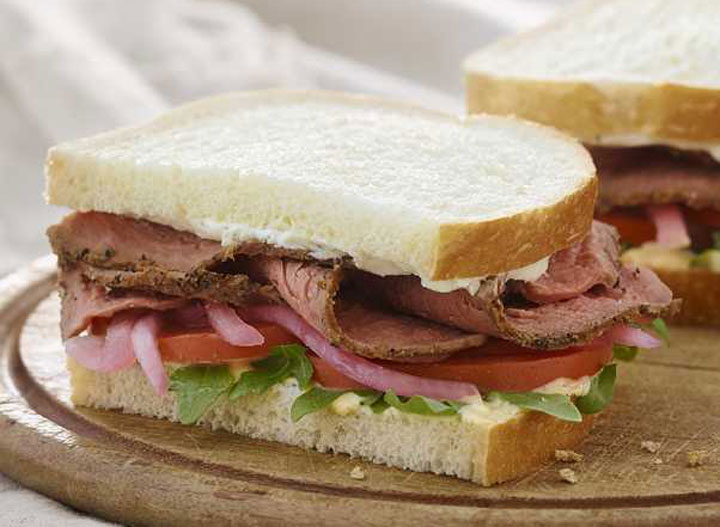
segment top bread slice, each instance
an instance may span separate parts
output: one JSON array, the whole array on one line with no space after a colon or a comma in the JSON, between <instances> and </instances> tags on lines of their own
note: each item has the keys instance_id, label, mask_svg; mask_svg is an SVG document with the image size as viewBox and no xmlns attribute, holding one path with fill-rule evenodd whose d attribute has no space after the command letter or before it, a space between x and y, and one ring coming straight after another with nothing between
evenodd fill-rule
<instances>
[{"instance_id":1,"label":"top bread slice","mask_svg":"<svg viewBox=\"0 0 720 527\"><path fill-rule=\"evenodd\" d=\"M497 42L472 54L465 62L468 110L472 113L512 114L560 128L588 143L628 146L647 144L664 144L680 148L706 150L720 158L720 2L713 0L590 0L571 7L549 23L535 30Z\"/></svg>"},{"instance_id":2,"label":"top bread slice","mask_svg":"<svg viewBox=\"0 0 720 527\"><path fill-rule=\"evenodd\" d=\"M289 247L307 249L320 257L351 256L359 267L381 274L414 274L428 280L448 280L502 273L532 264L584 237L589 230L596 191L595 167L582 145L553 129L515 119L485 116L463 119L411 106L364 97L322 92L263 91L219 96L183 106L144 125L60 144L49 151L46 169L48 202L81 210L96 210L148 219L230 244L253 238Z\"/></svg>"}]
</instances>

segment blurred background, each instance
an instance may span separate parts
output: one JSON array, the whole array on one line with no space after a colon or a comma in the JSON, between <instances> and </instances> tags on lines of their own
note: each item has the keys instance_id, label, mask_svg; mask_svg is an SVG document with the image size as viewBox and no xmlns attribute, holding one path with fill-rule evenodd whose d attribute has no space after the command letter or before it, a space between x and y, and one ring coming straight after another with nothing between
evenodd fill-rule
<instances>
[{"instance_id":1,"label":"blurred background","mask_svg":"<svg viewBox=\"0 0 720 527\"><path fill-rule=\"evenodd\" d=\"M0 0L0 275L48 251L43 231L65 211L44 205L42 196L44 152L54 143L119 126L141 122L177 103L218 92L269 87L318 88L367 92L414 100L439 109L462 113L462 78L458 64L468 52L498 37L542 22L567 0L177 0Z\"/></svg>"}]
</instances>

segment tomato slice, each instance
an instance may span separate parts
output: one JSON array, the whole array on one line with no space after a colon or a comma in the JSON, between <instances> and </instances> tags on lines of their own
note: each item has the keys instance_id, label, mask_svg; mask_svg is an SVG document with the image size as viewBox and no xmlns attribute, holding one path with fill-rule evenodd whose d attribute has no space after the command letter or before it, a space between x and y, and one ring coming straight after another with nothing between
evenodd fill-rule
<instances>
[{"instance_id":1,"label":"tomato slice","mask_svg":"<svg viewBox=\"0 0 720 527\"><path fill-rule=\"evenodd\" d=\"M484 346L460 352L441 362L402 363L389 361L375 361L385 367L422 377L469 382L478 385L482 391L529 391L560 377L575 379L587 375L593 375L612 359L611 347L580 347L559 351L539 351L526 348L498 339L490 339ZM261 358L267 355L273 346L300 342L296 337L283 328L272 324L257 324L257 328L265 336L265 342L262 346L239 347L228 344L210 329L167 333L160 336L159 345L163 361L190 364L228 362ZM347 390L364 388L364 386L340 373L320 357L310 354L314 369L314 379L325 388Z\"/></svg>"},{"instance_id":2,"label":"tomato slice","mask_svg":"<svg viewBox=\"0 0 720 527\"><path fill-rule=\"evenodd\" d=\"M596 216L598 220L612 225L617 228L622 240L632 243L634 245L640 245L649 241L653 241L656 237L656 230L653 223L645 214L644 209L639 209L636 213L617 211L613 211L602 215Z\"/></svg>"},{"instance_id":3,"label":"tomato slice","mask_svg":"<svg viewBox=\"0 0 720 527\"><path fill-rule=\"evenodd\" d=\"M691 221L712 227L720 229L720 211L711 209L704 209L698 210L690 209L686 209L686 213Z\"/></svg>"},{"instance_id":4,"label":"tomato slice","mask_svg":"<svg viewBox=\"0 0 720 527\"><path fill-rule=\"evenodd\" d=\"M310 354L309 357L313 365L314 371L313 379L325 388L341 390L366 389L367 387L361 384L339 372L326 361L315 355Z\"/></svg>"},{"instance_id":5,"label":"tomato slice","mask_svg":"<svg viewBox=\"0 0 720 527\"><path fill-rule=\"evenodd\" d=\"M254 325L265 337L265 342L259 346L237 347L226 342L210 328L183 332L171 332L161 335L159 339L159 347L163 360L168 362L185 363L209 363L222 362L243 359L253 359L267 356L273 346L301 342L291 333L278 325L261 323Z\"/></svg>"},{"instance_id":6,"label":"tomato slice","mask_svg":"<svg viewBox=\"0 0 720 527\"><path fill-rule=\"evenodd\" d=\"M529 391L561 377L575 379L588 375L594 375L606 364L612 360L612 347L578 347L567 350L553 351L539 351L526 348L498 339L490 339L484 346L460 352L441 362L402 363L387 361L375 361L384 366L395 370L422 377L468 382L478 385L481 391ZM312 360L315 368L315 379L323 386L334 389L356 389L364 387L353 380L338 372L323 360L313 356Z\"/></svg>"}]
</instances>

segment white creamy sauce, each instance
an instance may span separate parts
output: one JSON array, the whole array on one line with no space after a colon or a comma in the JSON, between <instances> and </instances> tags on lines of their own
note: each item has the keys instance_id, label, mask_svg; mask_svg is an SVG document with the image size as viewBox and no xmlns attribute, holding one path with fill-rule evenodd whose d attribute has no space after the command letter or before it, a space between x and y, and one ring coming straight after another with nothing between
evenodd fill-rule
<instances>
[{"instance_id":1,"label":"white creamy sauce","mask_svg":"<svg viewBox=\"0 0 720 527\"><path fill-rule=\"evenodd\" d=\"M287 249L302 250L308 251L311 257L321 260L338 259L347 254L342 251L333 248L321 241L309 239L291 230L281 231L270 229L260 229L241 224L227 224L209 220L190 220L190 227L202 237L220 240L223 246L229 246L250 240L256 240ZM393 262L365 254L349 254L359 269L381 276L413 274L408 270ZM445 293L464 288L471 294L475 294L486 277L477 277L436 281L420 276L421 282L424 287L433 291ZM534 281L547 271L549 263L549 256L536 262L518 269L512 270L502 275L507 279Z\"/></svg>"},{"instance_id":2,"label":"white creamy sauce","mask_svg":"<svg viewBox=\"0 0 720 527\"><path fill-rule=\"evenodd\" d=\"M462 402L468 403L459 410L460 417L465 422L473 424L482 424L483 422L502 423L514 417L522 411L519 407L506 401L497 399L486 401L479 397L471 397ZM585 376L578 379L560 378L554 380L547 384L532 390L532 392L547 394L558 394L570 396L583 396L589 392L592 377Z\"/></svg>"},{"instance_id":3,"label":"white creamy sauce","mask_svg":"<svg viewBox=\"0 0 720 527\"><path fill-rule=\"evenodd\" d=\"M720 163L720 144L716 144L701 142L661 139L640 134L623 134L621 135L599 135L592 143L597 145L610 146L617 146L632 147L637 146L660 145L685 150L696 150L706 152Z\"/></svg>"},{"instance_id":4,"label":"white creamy sauce","mask_svg":"<svg viewBox=\"0 0 720 527\"><path fill-rule=\"evenodd\" d=\"M478 395L461 400L466 405L459 409L460 420L469 424L500 423L507 421L522 412L522 408L500 399L484 400ZM558 394L576 397L585 395L590 391L592 376L584 376L577 379L559 378L531 391L544 394ZM373 412L366 406L360 405L362 398L351 392L348 392L337 398L330 406L331 411L339 415L348 415L361 411L369 415ZM387 408L383 414L388 418L399 417L406 415L394 408Z\"/></svg>"}]
</instances>

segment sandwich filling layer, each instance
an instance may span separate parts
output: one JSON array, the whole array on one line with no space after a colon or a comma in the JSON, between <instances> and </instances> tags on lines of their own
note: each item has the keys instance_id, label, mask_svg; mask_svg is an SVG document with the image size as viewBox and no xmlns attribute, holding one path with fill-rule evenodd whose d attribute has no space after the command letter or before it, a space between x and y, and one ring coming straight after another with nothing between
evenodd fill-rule
<instances>
[{"instance_id":1,"label":"sandwich filling layer","mask_svg":"<svg viewBox=\"0 0 720 527\"><path fill-rule=\"evenodd\" d=\"M591 151L598 168L600 180L600 193L598 203L599 218L619 228L622 239L633 247L624 254L623 260L640 265L648 265L659 269L687 271L695 268L712 272L720 272L720 163L712 156L702 151L687 151L658 146L632 148L610 147L592 147Z\"/></svg>"},{"instance_id":2,"label":"sandwich filling layer","mask_svg":"<svg viewBox=\"0 0 720 527\"><path fill-rule=\"evenodd\" d=\"M48 231L62 268L61 282L66 292L63 301L63 334L66 339L80 333L99 312L106 316L136 303L147 308L148 302L171 302L171 297L210 300L239 307L268 304L288 306L333 343L361 356L403 361L426 357L441 357L482 343L488 334L531 348L554 349L590 342L609 327L638 317L659 315L671 304L671 292L649 271L620 265L615 230L596 221L587 239L551 256L548 271L532 283L489 276L474 296L464 289L442 294L423 287L417 278L405 276L382 277L357 270L348 261L316 261L301 251L291 251L254 242L232 248L150 222L101 213L74 213Z\"/></svg>"}]
</instances>

